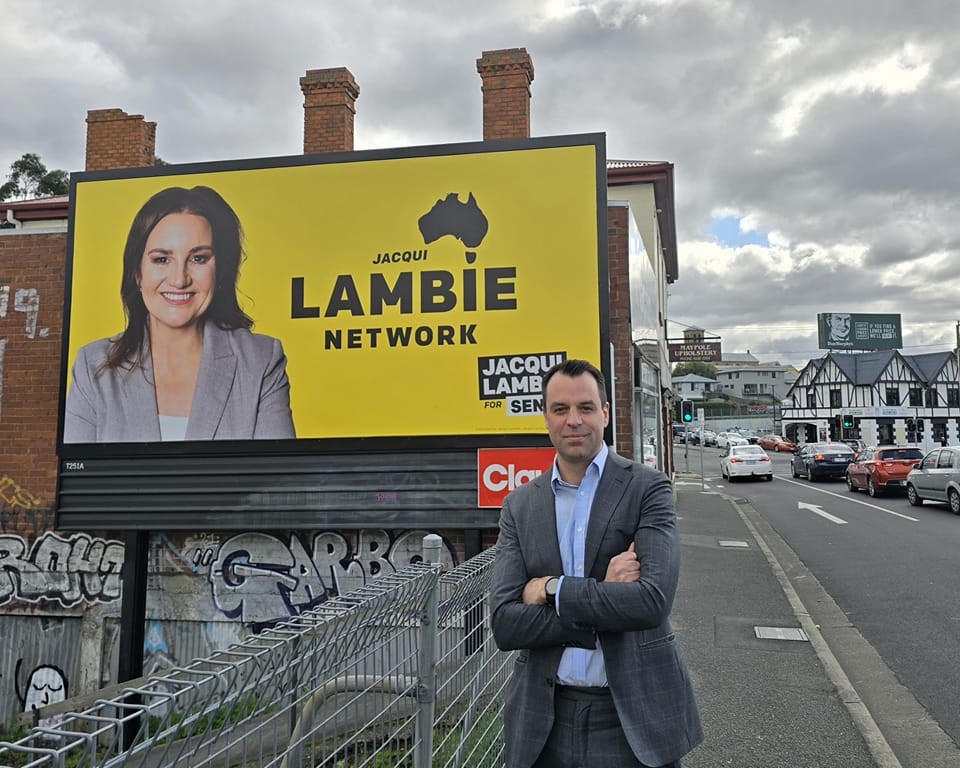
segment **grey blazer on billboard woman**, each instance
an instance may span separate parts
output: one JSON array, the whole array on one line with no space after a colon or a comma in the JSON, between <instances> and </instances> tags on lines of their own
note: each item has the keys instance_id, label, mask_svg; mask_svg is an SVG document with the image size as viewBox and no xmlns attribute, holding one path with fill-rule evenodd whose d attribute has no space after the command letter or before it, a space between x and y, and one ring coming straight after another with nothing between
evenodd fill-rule
<instances>
[{"instance_id":1,"label":"grey blazer on billboard woman","mask_svg":"<svg viewBox=\"0 0 960 768\"><path fill-rule=\"evenodd\" d=\"M550 733L554 717L554 687L560 659L565 646L594 648L600 642L611 695L627 740L641 763L657 767L678 760L704 739L691 682L669 619L678 580L680 549L671 487L667 475L609 452L590 513L585 545L585 577L564 577L557 607L523 605L523 588L531 578L563 573L550 471L513 491L504 501L491 590L492 629L496 643L502 650L519 650L506 696L504 716L508 768L529 768L538 757ZM627 550L632 541L642 569L638 583L603 583L610 558Z\"/></svg>"},{"instance_id":2,"label":"grey blazer on billboard woman","mask_svg":"<svg viewBox=\"0 0 960 768\"><path fill-rule=\"evenodd\" d=\"M185 440L283 439L296 437L289 400L289 382L286 371L286 359L280 340L243 329L223 330L209 322L205 327L200 368L186 432ZM161 438L149 343L145 342L142 368L101 368L110 348L110 339L102 339L79 348L72 374L73 380L66 399L64 443L159 442Z\"/></svg>"}]
</instances>

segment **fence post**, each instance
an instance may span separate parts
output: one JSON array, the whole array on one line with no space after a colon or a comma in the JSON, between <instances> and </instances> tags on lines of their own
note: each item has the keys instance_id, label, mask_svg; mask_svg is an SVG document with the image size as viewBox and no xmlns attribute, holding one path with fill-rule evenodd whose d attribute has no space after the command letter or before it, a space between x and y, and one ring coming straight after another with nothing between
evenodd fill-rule
<instances>
[{"instance_id":1,"label":"fence post","mask_svg":"<svg viewBox=\"0 0 960 768\"><path fill-rule=\"evenodd\" d=\"M432 760L433 736L436 702L436 673L439 632L438 624L439 578L435 578L432 584L421 623L418 662L418 686L417 741L414 753L414 768L430 768ZM435 534L428 534L423 541L423 558L426 563L437 566L441 561L442 538Z\"/></svg>"}]
</instances>

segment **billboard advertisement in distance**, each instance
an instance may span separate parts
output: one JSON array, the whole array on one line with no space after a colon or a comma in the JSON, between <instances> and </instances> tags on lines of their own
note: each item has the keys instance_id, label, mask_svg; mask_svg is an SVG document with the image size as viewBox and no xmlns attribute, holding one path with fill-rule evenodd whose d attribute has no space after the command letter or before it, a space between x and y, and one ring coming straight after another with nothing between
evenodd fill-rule
<instances>
[{"instance_id":1,"label":"billboard advertisement in distance","mask_svg":"<svg viewBox=\"0 0 960 768\"><path fill-rule=\"evenodd\" d=\"M550 138L75 174L72 181L60 438L61 456L82 456L81 445L144 453L164 442L185 440L197 450L210 441L245 452L296 451L303 442L392 438L518 436L545 434L540 405L540 375L564 358L584 358L606 366L608 343L605 156L602 134Z\"/></svg>"},{"instance_id":2,"label":"billboard advertisement in distance","mask_svg":"<svg viewBox=\"0 0 960 768\"><path fill-rule=\"evenodd\" d=\"M897 349L902 347L902 326L900 314L866 314L835 312L818 314L818 340L820 349L835 350L853 350L864 351Z\"/></svg>"}]
</instances>

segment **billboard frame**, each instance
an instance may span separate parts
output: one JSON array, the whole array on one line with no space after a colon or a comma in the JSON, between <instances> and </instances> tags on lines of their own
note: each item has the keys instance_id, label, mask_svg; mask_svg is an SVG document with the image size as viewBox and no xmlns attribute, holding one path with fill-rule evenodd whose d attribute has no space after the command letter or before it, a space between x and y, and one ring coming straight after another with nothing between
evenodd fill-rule
<instances>
[{"instance_id":1,"label":"billboard frame","mask_svg":"<svg viewBox=\"0 0 960 768\"><path fill-rule=\"evenodd\" d=\"M439 456L452 453L463 456L474 467L478 448L549 446L546 432L345 437L301 437L283 440L216 440L134 443L64 443L65 396L70 374L70 323L73 294L77 185L89 182L162 177L172 180L184 175L449 156L586 146L596 149L596 271L599 279L597 329L599 344L592 361L603 371L611 397L613 378L609 352L611 342L607 221L605 136L599 133L500 141L472 142L310 155L284 156L76 173L71 175L68 241L57 434L59 464L56 511L58 529L144 530L188 526L192 519L176 513L176 494L146 494L142 511L129 508L134 499L126 466L151 485L152 479L175 476L185 457L196 457L193 502L220 486L221 479L254 470L263 458L287 457L295 472L278 472L259 503L249 494L228 513L198 516L195 525L205 528L234 529L265 526L265 512L280 511L277 521L284 527L370 527L390 520L390 525L417 526L452 525L459 517L455 508L427 509L411 504L409 516L401 523L394 514L358 514L357 508L342 503L306 505L304 499L316 496L319 488L302 482L308 467L352 459L356 465L376 464L385 459ZM489 514L469 506L458 506L468 527L489 527ZM95 499L106 514L98 514L84 499ZM612 443L614 426L612 418L604 439Z\"/></svg>"}]
</instances>

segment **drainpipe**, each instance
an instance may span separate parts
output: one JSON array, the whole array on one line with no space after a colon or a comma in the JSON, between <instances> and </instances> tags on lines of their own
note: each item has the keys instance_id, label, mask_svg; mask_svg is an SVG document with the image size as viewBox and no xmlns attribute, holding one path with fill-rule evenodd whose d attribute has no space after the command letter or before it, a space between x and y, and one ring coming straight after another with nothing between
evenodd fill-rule
<instances>
[{"instance_id":1,"label":"drainpipe","mask_svg":"<svg viewBox=\"0 0 960 768\"><path fill-rule=\"evenodd\" d=\"M6 220L11 224L18 230L22 228L22 221L15 218L12 208L7 208L6 213Z\"/></svg>"}]
</instances>

